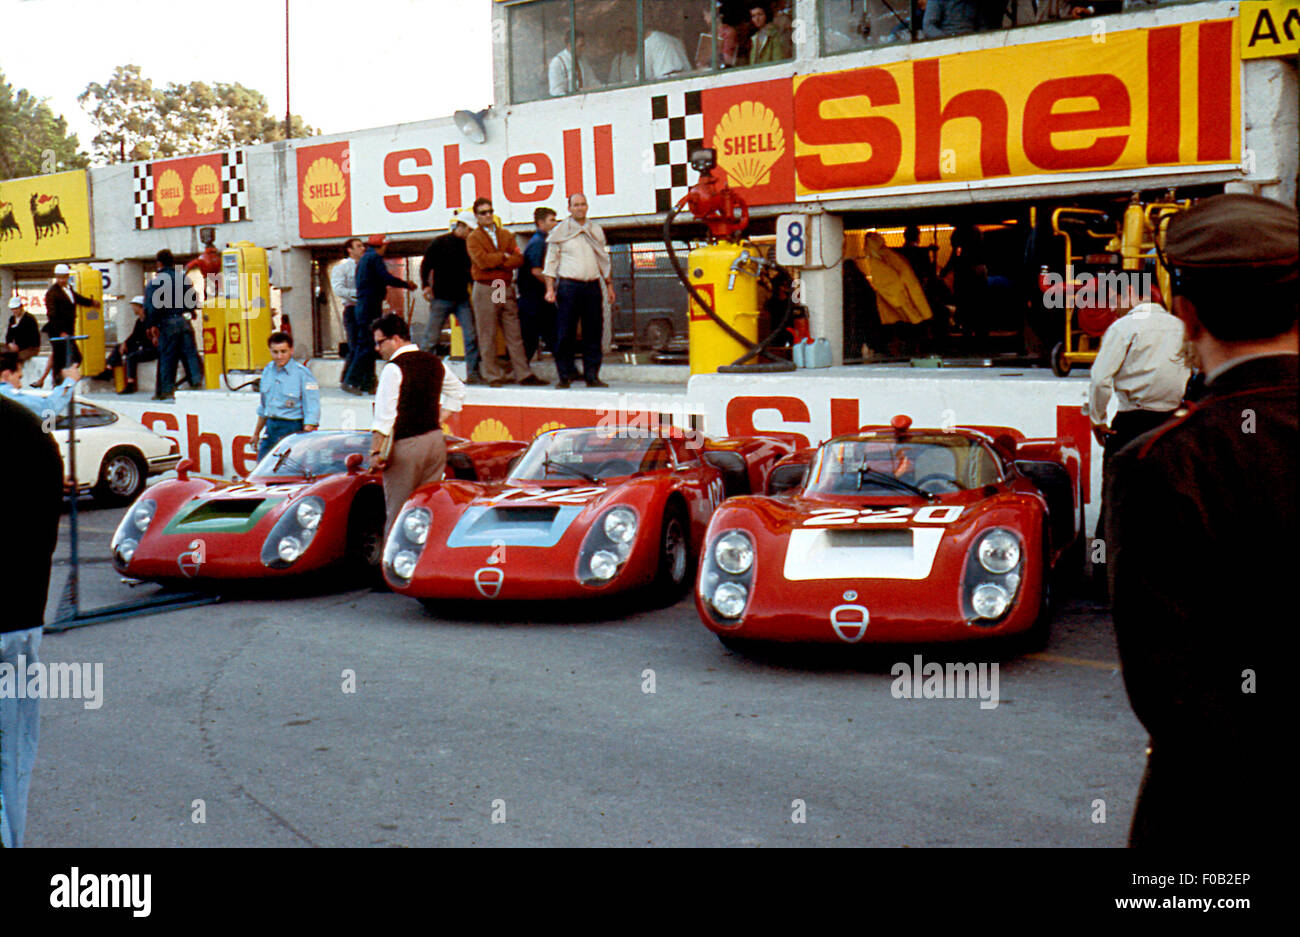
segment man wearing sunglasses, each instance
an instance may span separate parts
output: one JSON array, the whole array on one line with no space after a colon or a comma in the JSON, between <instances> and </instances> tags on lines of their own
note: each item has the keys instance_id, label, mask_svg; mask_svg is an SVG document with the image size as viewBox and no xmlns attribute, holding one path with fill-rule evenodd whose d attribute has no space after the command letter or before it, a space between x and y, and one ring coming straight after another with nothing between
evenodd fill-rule
<instances>
[{"instance_id":1,"label":"man wearing sunglasses","mask_svg":"<svg viewBox=\"0 0 1300 937\"><path fill-rule=\"evenodd\" d=\"M516 382L522 385L541 386L548 384L532 373L527 363L516 302L514 271L523 266L524 258L511 231L496 223L491 199L480 197L472 205L478 225L465 241L471 261L471 299L480 351L480 372L493 388ZM506 376L496 355L496 338L498 329L502 332L511 364L511 376Z\"/></svg>"}]
</instances>

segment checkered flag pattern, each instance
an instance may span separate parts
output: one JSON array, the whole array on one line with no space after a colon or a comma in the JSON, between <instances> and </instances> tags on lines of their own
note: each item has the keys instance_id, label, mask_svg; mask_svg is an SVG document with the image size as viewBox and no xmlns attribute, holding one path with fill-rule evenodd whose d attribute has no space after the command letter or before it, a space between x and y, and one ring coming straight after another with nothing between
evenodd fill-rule
<instances>
[{"instance_id":1,"label":"checkered flag pattern","mask_svg":"<svg viewBox=\"0 0 1300 937\"><path fill-rule=\"evenodd\" d=\"M247 166L242 149L232 149L222 153L221 188L221 204L224 222L248 220L248 211Z\"/></svg>"},{"instance_id":2,"label":"checkered flag pattern","mask_svg":"<svg viewBox=\"0 0 1300 937\"><path fill-rule=\"evenodd\" d=\"M147 230L151 228L154 213L153 190L154 182L151 171L151 163L136 164L133 168L133 213L135 228L139 230Z\"/></svg>"},{"instance_id":3,"label":"checkered flag pattern","mask_svg":"<svg viewBox=\"0 0 1300 937\"><path fill-rule=\"evenodd\" d=\"M654 157L655 212L666 213L686 194L693 183L688 176L692 171L689 165L690 152L703 146L703 116L700 90L682 93L652 96L651 111Z\"/></svg>"}]
</instances>

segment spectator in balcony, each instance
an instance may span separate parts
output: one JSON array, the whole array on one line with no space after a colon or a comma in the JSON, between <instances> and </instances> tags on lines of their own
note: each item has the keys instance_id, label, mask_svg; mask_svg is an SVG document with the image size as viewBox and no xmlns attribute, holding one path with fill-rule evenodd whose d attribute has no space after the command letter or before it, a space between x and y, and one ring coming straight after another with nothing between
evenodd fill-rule
<instances>
[{"instance_id":1,"label":"spectator in balcony","mask_svg":"<svg viewBox=\"0 0 1300 937\"><path fill-rule=\"evenodd\" d=\"M897 13L898 21L882 42L903 42L910 41L913 34L920 38L923 34L924 18L928 0L917 0L911 4L910 18Z\"/></svg>"},{"instance_id":2,"label":"spectator in balcony","mask_svg":"<svg viewBox=\"0 0 1300 937\"><path fill-rule=\"evenodd\" d=\"M979 10L975 0L928 0L923 21L923 34L926 39L939 39L967 34L975 31L979 20Z\"/></svg>"},{"instance_id":3,"label":"spectator in balcony","mask_svg":"<svg viewBox=\"0 0 1300 937\"><path fill-rule=\"evenodd\" d=\"M714 3L708 3L701 11L704 24L704 34L714 36L718 45L717 60L718 67L733 67L738 64L740 55L740 37L737 28L722 21L721 10L717 10L716 34L714 30ZM709 69L713 67L713 57L712 42L701 42L697 54L696 69Z\"/></svg>"},{"instance_id":4,"label":"spectator in balcony","mask_svg":"<svg viewBox=\"0 0 1300 937\"><path fill-rule=\"evenodd\" d=\"M578 31L574 35L573 43L576 47L576 52L567 45L550 60L548 71L549 94L554 96L585 92L602 86L583 55L585 48L584 32ZM577 68L574 67L575 57L578 64Z\"/></svg>"},{"instance_id":5,"label":"spectator in balcony","mask_svg":"<svg viewBox=\"0 0 1300 937\"><path fill-rule=\"evenodd\" d=\"M629 26L621 26L616 33L616 45L619 50L612 58L608 79L609 84L614 85L634 82L640 79L639 64L636 49L636 30Z\"/></svg>"},{"instance_id":6,"label":"spectator in balcony","mask_svg":"<svg viewBox=\"0 0 1300 937\"><path fill-rule=\"evenodd\" d=\"M782 61L792 57L792 48L789 39L770 18L767 4L751 4L749 12L753 31L750 37L749 64L754 65Z\"/></svg>"},{"instance_id":7,"label":"spectator in balcony","mask_svg":"<svg viewBox=\"0 0 1300 937\"><path fill-rule=\"evenodd\" d=\"M647 75L652 80L690 71L691 65L684 45L679 38L659 29L654 29L645 36L644 51Z\"/></svg>"}]
</instances>

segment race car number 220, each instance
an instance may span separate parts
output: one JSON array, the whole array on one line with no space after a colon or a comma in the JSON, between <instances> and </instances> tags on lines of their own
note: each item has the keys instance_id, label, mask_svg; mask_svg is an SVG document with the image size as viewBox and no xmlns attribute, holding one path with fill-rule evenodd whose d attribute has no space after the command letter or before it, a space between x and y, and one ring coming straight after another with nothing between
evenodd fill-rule
<instances>
[{"instance_id":1,"label":"race car number 220","mask_svg":"<svg viewBox=\"0 0 1300 937\"><path fill-rule=\"evenodd\" d=\"M830 508L813 510L802 525L812 527L903 522L949 524L959 519L965 507L958 505L927 505L916 509L901 507L874 509Z\"/></svg>"}]
</instances>

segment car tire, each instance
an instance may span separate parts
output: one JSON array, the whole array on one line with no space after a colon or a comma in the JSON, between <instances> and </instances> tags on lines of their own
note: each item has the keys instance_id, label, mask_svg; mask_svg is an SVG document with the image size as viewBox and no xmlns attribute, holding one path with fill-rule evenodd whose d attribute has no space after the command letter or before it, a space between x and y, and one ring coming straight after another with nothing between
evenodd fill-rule
<instances>
[{"instance_id":1,"label":"car tire","mask_svg":"<svg viewBox=\"0 0 1300 937\"><path fill-rule=\"evenodd\" d=\"M691 583L690 554L690 544L686 516L678 505L670 505L664 514L659 545L657 572L654 587L656 593L666 597L672 602L679 600Z\"/></svg>"},{"instance_id":2,"label":"car tire","mask_svg":"<svg viewBox=\"0 0 1300 937\"><path fill-rule=\"evenodd\" d=\"M1060 377L1064 377L1068 375L1071 369L1071 364L1064 356L1067 349L1063 341L1055 345L1050 354L1050 362L1051 368L1055 376Z\"/></svg>"},{"instance_id":3,"label":"car tire","mask_svg":"<svg viewBox=\"0 0 1300 937\"><path fill-rule=\"evenodd\" d=\"M671 322L666 319L655 319L648 324L645 330L644 337L645 344L655 351L661 352L666 351L673 336L673 328Z\"/></svg>"},{"instance_id":4,"label":"car tire","mask_svg":"<svg viewBox=\"0 0 1300 937\"><path fill-rule=\"evenodd\" d=\"M145 461L141 454L132 449L121 448L108 451L101 463L98 479L92 493L96 499L105 503L118 505L131 503L144 491L147 481L147 473Z\"/></svg>"},{"instance_id":5,"label":"car tire","mask_svg":"<svg viewBox=\"0 0 1300 937\"><path fill-rule=\"evenodd\" d=\"M382 561L384 546L384 536L385 516L381 509L376 512L374 504L361 503L353 506L349 519L345 552L347 567L357 575L372 583L382 582Z\"/></svg>"},{"instance_id":6,"label":"car tire","mask_svg":"<svg viewBox=\"0 0 1300 937\"><path fill-rule=\"evenodd\" d=\"M1045 569L1042 579L1042 591L1038 608L1033 624L1025 631L1011 638L1013 652L1017 654L1037 653L1045 650L1049 643L1052 629L1052 621L1058 606L1058 590L1053 589L1051 570ZM1044 530L1044 539L1048 535Z\"/></svg>"}]
</instances>

